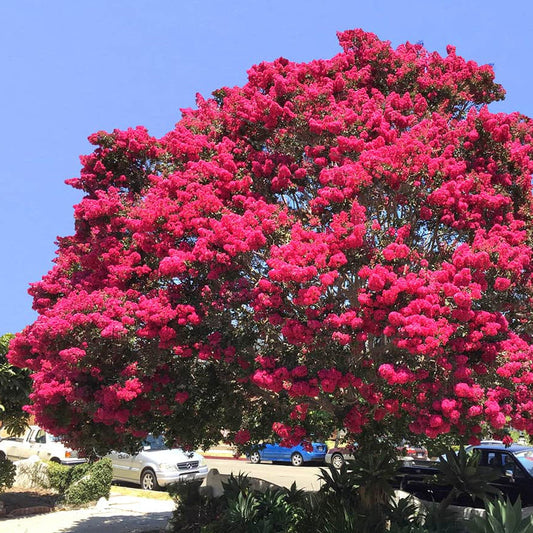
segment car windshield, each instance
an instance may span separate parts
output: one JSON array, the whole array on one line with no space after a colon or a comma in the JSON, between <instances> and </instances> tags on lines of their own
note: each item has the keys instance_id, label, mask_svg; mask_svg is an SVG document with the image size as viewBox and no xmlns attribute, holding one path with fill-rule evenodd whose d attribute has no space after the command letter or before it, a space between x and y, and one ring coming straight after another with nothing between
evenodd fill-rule
<instances>
[{"instance_id":1,"label":"car windshield","mask_svg":"<svg viewBox=\"0 0 533 533\"><path fill-rule=\"evenodd\" d=\"M163 437L162 435L156 437L152 435L148 435L143 442L143 446L144 450L149 451L160 450L164 450L168 449L164 441Z\"/></svg>"},{"instance_id":2,"label":"car windshield","mask_svg":"<svg viewBox=\"0 0 533 533\"><path fill-rule=\"evenodd\" d=\"M524 450L519 452L515 452L514 455L523 467L528 471L530 475L533 475L533 450Z\"/></svg>"}]
</instances>

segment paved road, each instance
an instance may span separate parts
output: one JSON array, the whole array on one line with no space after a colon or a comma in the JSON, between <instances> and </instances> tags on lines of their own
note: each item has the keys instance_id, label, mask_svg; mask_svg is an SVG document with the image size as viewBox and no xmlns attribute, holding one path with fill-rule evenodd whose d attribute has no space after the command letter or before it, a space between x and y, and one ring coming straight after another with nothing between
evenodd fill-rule
<instances>
[{"instance_id":1,"label":"paved road","mask_svg":"<svg viewBox=\"0 0 533 533\"><path fill-rule=\"evenodd\" d=\"M320 483L318 479L320 472L320 467L308 465L304 465L300 467L296 467L288 465L265 463L254 465L247 461L228 459L206 459L209 468L216 468L222 474L226 474L243 472L252 477L256 477L282 486L289 487L295 481L298 488L308 490L318 490Z\"/></svg>"}]
</instances>

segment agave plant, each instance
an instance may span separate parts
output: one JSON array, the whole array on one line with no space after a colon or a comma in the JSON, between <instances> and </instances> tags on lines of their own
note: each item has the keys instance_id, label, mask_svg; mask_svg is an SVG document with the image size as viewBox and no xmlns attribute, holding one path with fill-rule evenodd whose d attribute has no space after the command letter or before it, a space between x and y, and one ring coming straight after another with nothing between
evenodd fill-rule
<instances>
[{"instance_id":1,"label":"agave plant","mask_svg":"<svg viewBox=\"0 0 533 533\"><path fill-rule=\"evenodd\" d=\"M224 492L223 500L225 507L219 517L216 524L210 524L206 532L217 533L232 531L243 533L291 533L297 531L297 527L303 516L304 503L307 497L304 491L297 489L294 482L290 489L282 488L268 489L264 492L252 488L251 483L247 476L242 473L237 476L231 475L226 482L223 482Z\"/></svg>"},{"instance_id":2,"label":"agave plant","mask_svg":"<svg viewBox=\"0 0 533 533\"><path fill-rule=\"evenodd\" d=\"M440 511L443 512L449 505L462 496L467 496L474 500L484 500L489 495L501 495L500 491L490 483L498 478L499 474L493 468L479 466L479 453L467 453L462 444L457 453L452 450L448 450L441 458L437 465L439 472L436 477L435 482L440 485L449 486L450 490L448 494L440 503Z\"/></svg>"},{"instance_id":3,"label":"agave plant","mask_svg":"<svg viewBox=\"0 0 533 533\"><path fill-rule=\"evenodd\" d=\"M335 505L333 501L328 501L321 509L320 523L319 527L315 527L315 531L319 531L322 533L360 533L368 531L364 522L363 518L351 509L341 505Z\"/></svg>"},{"instance_id":4,"label":"agave plant","mask_svg":"<svg viewBox=\"0 0 533 533\"><path fill-rule=\"evenodd\" d=\"M320 490L325 497L323 504L323 529L329 531L355 531L359 532L370 531L380 531L384 526L388 512L388 506L393 492L392 481L397 473L398 463L394 450L384 447L376 453L371 453L368 449L362 454L359 450L352 460L347 462L338 470L333 467L328 471L321 469L322 486Z\"/></svg>"},{"instance_id":5,"label":"agave plant","mask_svg":"<svg viewBox=\"0 0 533 533\"><path fill-rule=\"evenodd\" d=\"M513 505L508 496L505 500L499 499L492 501L486 501L485 506L485 517L476 516L467 525L469 533L529 533L533 532L533 515L523 518L522 517L521 501L519 497Z\"/></svg>"},{"instance_id":6,"label":"agave plant","mask_svg":"<svg viewBox=\"0 0 533 533\"><path fill-rule=\"evenodd\" d=\"M379 506L383 506L387 505L394 491L392 485L392 481L395 477L398 471L399 463L397 459L395 450L389 448L385 448L376 453L357 454L354 460L348 462L348 469L355 484L359 487L358 492L360 502L363 510L368 510Z\"/></svg>"},{"instance_id":7,"label":"agave plant","mask_svg":"<svg viewBox=\"0 0 533 533\"><path fill-rule=\"evenodd\" d=\"M248 477L248 475L241 472L236 476L232 472L227 480L222 482L224 493L224 497L227 500L235 500L240 493L245 493L250 491L251 485L251 481Z\"/></svg>"},{"instance_id":8,"label":"agave plant","mask_svg":"<svg viewBox=\"0 0 533 533\"><path fill-rule=\"evenodd\" d=\"M422 523L422 519L419 511L419 507L411 496L397 499L392 498L389 503L387 511L388 518L391 524L391 530L393 528L400 530L404 528L409 531L410 531L409 527L414 528Z\"/></svg>"},{"instance_id":9,"label":"agave plant","mask_svg":"<svg viewBox=\"0 0 533 533\"><path fill-rule=\"evenodd\" d=\"M331 492L335 494L336 499L345 502L351 501L355 499L359 485L357 484L351 469L348 465L348 463L344 463L339 470L332 466L327 470L323 468L320 469L321 474L317 477L322 481L320 491L323 495Z\"/></svg>"},{"instance_id":10,"label":"agave plant","mask_svg":"<svg viewBox=\"0 0 533 533\"><path fill-rule=\"evenodd\" d=\"M260 504L254 494L249 492L244 493L242 492L238 494L236 499L229 500L226 515L226 523L235 531L247 531L249 525L253 524L257 519Z\"/></svg>"},{"instance_id":11,"label":"agave plant","mask_svg":"<svg viewBox=\"0 0 533 533\"><path fill-rule=\"evenodd\" d=\"M431 533L456 533L459 531L464 531L462 524L462 520L458 518L457 514L452 510L448 508L442 509L437 506L430 506L421 513L421 518L423 522L424 531Z\"/></svg>"},{"instance_id":12,"label":"agave plant","mask_svg":"<svg viewBox=\"0 0 533 533\"><path fill-rule=\"evenodd\" d=\"M293 482L290 488L286 489L286 501L291 504L300 504L306 497L306 492L302 489L298 489L295 482Z\"/></svg>"}]
</instances>

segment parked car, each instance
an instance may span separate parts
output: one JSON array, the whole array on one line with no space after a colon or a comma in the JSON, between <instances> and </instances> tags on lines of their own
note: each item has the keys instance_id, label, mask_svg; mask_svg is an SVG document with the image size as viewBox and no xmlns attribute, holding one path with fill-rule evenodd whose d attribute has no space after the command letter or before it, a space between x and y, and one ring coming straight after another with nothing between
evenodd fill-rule
<instances>
[{"instance_id":1,"label":"parked car","mask_svg":"<svg viewBox=\"0 0 533 533\"><path fill-rule=\"evenodd\" d=\"M316 462L323 463L327 451L327 447L325 443L317 442L312 442L310 448L302 443L293 447L284 447L277 443L266 443L253 450L249 455L250 463L257 464L262 461L283 462L289 462L294 466L301 466L305 463L310 462Z\"/></svg>"},{"instance_id":2,"label":"parked car","mask_svg":"<svg viewBox=\"0 0 533 533\"><path fill-rule=\"evenodd\" d=\"M32 456L37 456L43 461L51 461L68 465L83 463L87 460L79 456L78 452L64 445L59 438L46 432L46 431L36 425L32 425L27 430L23 437L8 437L0 440L0 458L6 458L12 461L22 460L27 459Z\"/></svg>"},{"instance_id":3,"label":"parked car","mask_svg":"<svg viewBox=\"0 0 533 533\"><path fill-rule=\"evenodd\" d=\"M355 444L343 447L336 447L329 449L325 457L325 462L332 465L339 470L345 462L345 461L354 459L354 451L357 446L356 442ZM421 460L423 461L428 460L428 452L426 448L421 446L414 446L407 443L403 443L397 446L398 454L398 458L401 460Z\"/></svg>"},{"instance_id":4,"label":"parked car","mask_svg":"<svg viewBox=\"0 0 533 533\"><path fill-rule=\"evenodd\" d=\"M514 444L508 447L498 441L485 441L478 445L469 446L464 449L468 452L479 451L479 466L496 469L500 476L490 483L513 501L515 501L519 495L523 506L533 506L533 447ZM420 463L410 466L406 464L400 469L399 488L423 498L438 501L442 500L449 492L449 487L435 485L427 482L438 472L437 462L428 462L427 466ZM457 504L464 504L460 500Z\"/></svg>"},{"instance_id":5,"label":"parked car","mask_svg":"<svg viewBox=\"0 0 533 533\"><path fill-rule=\"evenodd\" d=\"M195 452L187 452L179 448L169 449L165 444L162 436L156 437L149 435L144 442L143 450L137 454L133 455L123 452L113 451L107 456L111 458L113 469L113 479L117 481L124 481L139 484L144 490L156 490L160 487L179 482L202 480L207 476L208 468L202 456Z\"/></svg>"}]
</instances>

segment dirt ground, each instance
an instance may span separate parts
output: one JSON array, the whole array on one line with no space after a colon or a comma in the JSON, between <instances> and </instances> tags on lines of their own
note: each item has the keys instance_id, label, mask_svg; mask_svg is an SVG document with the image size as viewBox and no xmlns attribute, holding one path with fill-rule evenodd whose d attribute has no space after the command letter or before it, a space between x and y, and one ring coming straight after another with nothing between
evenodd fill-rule
<instances>
[{"instance_id":1,"label":"dirt ground","mask_svg":"<svg viewBox=\"0 0 533 533\"><path fill-rule=\"evenodd\" d=\"M17 509L44 506L53 508L57 506L59 503L60 496L51 491L42 489L31 489L11 488L0 494L0 501L4 503L5 514L8 514Z\"/></svg>"}]
</instances>

